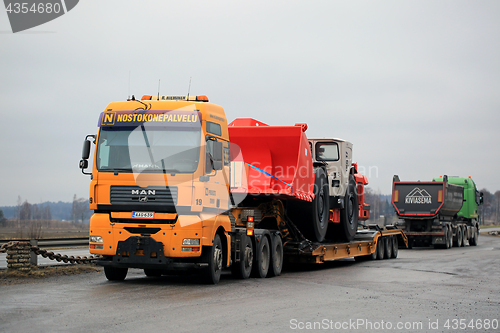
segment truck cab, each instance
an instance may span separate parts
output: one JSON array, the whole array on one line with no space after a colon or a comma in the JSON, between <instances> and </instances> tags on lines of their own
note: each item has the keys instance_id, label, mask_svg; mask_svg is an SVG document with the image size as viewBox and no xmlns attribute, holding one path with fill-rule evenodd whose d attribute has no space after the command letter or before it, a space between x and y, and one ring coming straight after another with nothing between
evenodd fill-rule
<instances>
[{"instance_id":1,"label":"truck cab","mask_svg":"<svg viewBox=\"0 0 500 333\"><path fill-rule=\"evenodd\" d=\"M326 167L328 179L330 197L340 197L342 201L349 183L349 174L351 173L352 163L352 143L341 139L333 138L325 138L321 139L309 139L313 160L316 165L324 164Z\"/></svg>"},{"instance_id":2,"label":"truck cab","mask_svg":"<svg viewBox=\"0 0 500 333\"><path fill-rule=\"evenodd\" d=\"M89 198L90 207L94 212L90 220L90 253L103 256L98 263L104 266L108 279L123 279L128 267L144 268L147 274L156 274L157 264L162 263L167 267L186 262L207 267L207 275L219 274L222 267L228 265L229 259L221 256L222 249L213 249L216 237L220 242L219 247L229 247L231 224L227 214L229 203L228 189L229 162L229 149L227 121L222 107L208 102L207 96L145 96L140 100L131 99L126 101L110 103L99 117L97 135L88 135L84 144L83 160L79 163L83 172L92 175ZM91 142L95 144L91 174L84 171L87 167Z\"/></svg>"}]
</instances>

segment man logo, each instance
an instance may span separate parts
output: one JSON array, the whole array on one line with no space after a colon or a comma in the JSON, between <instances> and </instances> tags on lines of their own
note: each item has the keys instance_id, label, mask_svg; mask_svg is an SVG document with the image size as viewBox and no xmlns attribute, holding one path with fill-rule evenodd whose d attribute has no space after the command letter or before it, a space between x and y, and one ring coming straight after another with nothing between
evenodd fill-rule
<instances>
[{"instance_id":1,"label":"man logo","mask_svg":"<svg viewBox=\"0 0 500 333\"><path fill-rule=\"evenodd\" d=\"M144 203L149 201L149 196L153 196L152 200L154 201L154 198L156 190L147 190L141 189L143 190L131 190L131 194L134 195L138 195L138 201Z\"/></svg>"},{"instance_id":2,"label":"man logo","mask_svg":"<svg viewBox=\"0 0 500 333\"><path fill-rule=\"evenodd\" d=\"M431 204L432 202L432 198L430 194L424 189L422 189L422 190L417 187L416 186L405 198L405 203L408 204Z\"/></svg>"},{"instance_id":3,"label":"man logo","mask_svg":"<svg viewBox=\"0 0 500 333\"><path fill-rule=\"evenodd\" d=\"M79 0L47 0L43 1L37 0L25 0L21 1L11 0L4 0L5 6L13 33L15 33L41 25L57 18L67 13L71 10L78 4Z\"/></svg>"},{"instance_id":4,"label":"man logo","mask_svg":"<svg viewBox=\"0 0 500 333\"><path fill-rule=\"evenodd\" d=\"M157 190L131 190L131 194L134 195L150 195L155 196L155 191Z\"/></svg>"}]
</instances>

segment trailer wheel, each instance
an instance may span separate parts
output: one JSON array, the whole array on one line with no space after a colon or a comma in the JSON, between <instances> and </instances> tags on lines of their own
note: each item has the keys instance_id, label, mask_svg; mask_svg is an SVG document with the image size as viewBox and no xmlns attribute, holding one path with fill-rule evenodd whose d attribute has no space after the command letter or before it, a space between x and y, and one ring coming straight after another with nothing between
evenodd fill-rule
<instances>
[{"instance_id":1,"label":"trailer wheel","mask_svg":"<svg viewBox=\"0 0 500 333\"><path fill-rule=\"evenodd\" d=\"M397 258L398 254L399 245L398 242L398 236L394 235L389 237L392 237L392 258Z\"/></svg>"},{"instance_id":2,"label":"trailer wheel","mask_svg":"<svg viewBox=\"0 0 500 333\"><path fill-rule=\"evenodd\" d=\"M356 183L353 175L349 175L349 182L347 190L345 196L344 205L344 209L341 210L340 218L339 231L339 235L341 239L349 242L353 240L358 228L358 216L359 212L358 201L358 194L356 188Z\"/></svg>"},{"instance_id":3,"label":"trailer wheel","mask_svg":"<svg viewBox=\"0 0 500 333\"><path fill-rule=\"evenodd\" d=\"M158 269L144 269L144 272L147 277L160 277L162 274L162 270Z\"/></svg>"},{"instance_id":4,"label":"trailer wheel","mask_svg":"<svg viewBox=\"0 0 500 333\"><path fill-rule=\"evenodd\" d=\"M392 236L386 236L385 239L384 259L390 259L392 256L392 245L393 247L392 240Z\"/></svg>"},{"instance_id":5,"label":"trailer wheel","mask_svg":"<svg viewBox=\"0 0 500 333\"><path fill-rule=\"evenodd\" d=\"M234 263L231 267L232 274L237 278L244 279L249 278L251 273L254 259L254 255L253 246L251 239L246 235L242 235L241 240L241 244L240 261Z\"/></svg>"},{"instance_id":6,"label":"trailer wheel","mask_svg":"<svg viewBox=\"0 0 500 333\"><path fill-rule=\"evenodd\" d=\"M269 272L268 273L268 277L280 276L283 266L283 245L282 240L280 235L271 235L272 239L271 243L272 245L272 249L270 255L271 259Z\"/></svg>"},{"instance_id":7,"label":"trailer wheel","mask_svg":"<svg viewBox=\"0 0 500 333\"><path fill-rule=\"evenodd\" d=\"M380 260L384 259L385 255L385 249L386 245L385 244L386 242L384 237L380 237L378 238L377 247L377 259Z\"/></svg>"},{"instance_id":8,"label":"trailer wheel","mask_svg":"<svg viewBox=\"0 0 500 333\"><path fill-rule=\"evenodd\" d=\"M219 234L215 234L214 240L212 246L207 248L206 256L204 259L208 262L208 266L203 268L202 274L203 280L208 284L216 284L219 282L223 263L223 249Z\"/></svg>"},{"instance_id":9,"label":"trailer wheel","mask_svg":"<svg viewBox=\"0 0 500 333\"><path fill-rule=\"evenodd\" d=\"M476 226L473 225L472 228L472 233L471 237L469 241L469 245L472 246L477 246L478 242L478 236L479 234Z\"/></svg>"},{"instance_id":10,"label":"trailer wheel","mask_svg":"<svg viewBox=\"0 0 500 333\"><path fill-rule=\"evenodd\" d=\"M260 242L256 240L257 244L256 248L255 261L254 260L252 275L255 277L265 278L268 274L270 262L270 250L268 238L262 234Z\"/></svg>"},{"instance_id":11,"label":"trailer wheel","mask_svg":"<svg viewBox=\"0 0 500 333\"><path fill-rule=\"evenodd\" d=\"M125 278L127 274L128 270L128 268L116 267L106 266L104 267L104 271L106 278L110 281L123 281Z\"/></svg>"},{"instance_id":12,"label":"trailer wheel","mask_svg":"<svg viewBox=\"0 0 500 333\"><path fill-rule=\"evenodd\" d=\"M375 249L375 251L371 254L369 255L369 259L372 260L376 260L378 255L378 241Z\"/></svg>"}]
</instances>

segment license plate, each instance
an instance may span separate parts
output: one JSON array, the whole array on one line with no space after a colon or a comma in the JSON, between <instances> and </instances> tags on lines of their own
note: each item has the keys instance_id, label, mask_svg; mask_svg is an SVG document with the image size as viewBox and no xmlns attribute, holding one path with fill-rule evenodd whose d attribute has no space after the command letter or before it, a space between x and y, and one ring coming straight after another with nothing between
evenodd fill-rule
<instances>
[{"instance_id":1,"label":"license plate","mask_svg":"<svg viewBox=\"0 0 500 333\"><path fill-rule=\"evenodd\" d=\"M149 219L153 219L154 217L154 212L132 212L132 218L138 218Z\"/></svg>"}]
</instances>

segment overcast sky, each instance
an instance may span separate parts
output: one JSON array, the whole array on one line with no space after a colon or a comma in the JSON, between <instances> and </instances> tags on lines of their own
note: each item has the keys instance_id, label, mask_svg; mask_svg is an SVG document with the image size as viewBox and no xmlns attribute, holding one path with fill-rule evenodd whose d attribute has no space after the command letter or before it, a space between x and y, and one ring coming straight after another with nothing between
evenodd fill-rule
<instances>
[{"instance_id":1,"label":"overcast sky","mask_svg":"<svg viewBox=\"0 0 500 333\"><path fill-rule=\"evenodd\" d=\"M161 79L161 95L185 95L192 76L191 95L206 94L211 101L224 107L228 119L251 117L271 125L291 125L303 121L309 125L308 136L337 137L354 143L354 159L368 176L371 188L390 195L393 174L398 174L402 180L428 180L443 174L473 177L479 187L494 192L500 189L499 167L500 115L500 1L269 1L166 1L84 0L62 17L24 32L13 34L4 7L0 8L0 91L1 105L0 140L1 163L0 206L15 205L19 195L31 203L50 201L71 201L74 195L87 198L90 179L77 168L85 135L96 133L98 116L110 101L125 100L129 93L139 96L156 93Z\"/></svg>"}]
</instances>

